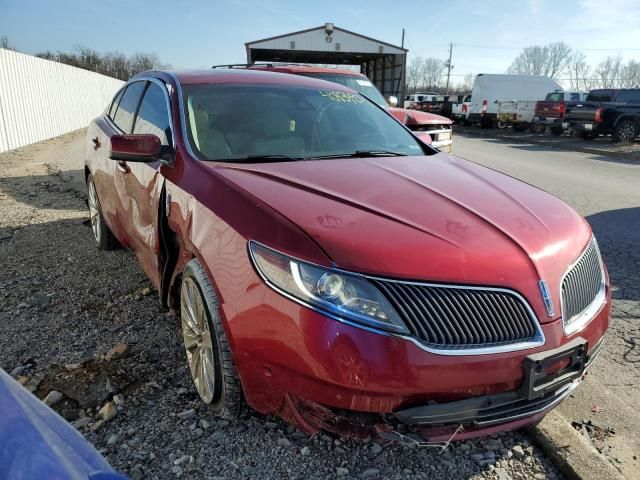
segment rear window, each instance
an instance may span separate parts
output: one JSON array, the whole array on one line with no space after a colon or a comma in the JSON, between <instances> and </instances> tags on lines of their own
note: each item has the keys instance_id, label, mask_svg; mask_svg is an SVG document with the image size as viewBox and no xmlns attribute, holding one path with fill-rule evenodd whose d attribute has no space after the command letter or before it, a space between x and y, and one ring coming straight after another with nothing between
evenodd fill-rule
<instances>
[{"instance_id":1,"label":"rear window","mask_svg":"<svg viewBox=\"0 0 640 480\"><path fill-rule=\"evenodd\" d=\"M614 91L612 90L594 90L589 93L587 97L587 101L600 102L610 102L612 99Z\"/></svg>"},{"instance_id":2,"label":"rear window","mask_svg":"<svg viewBox=\"0 0 640 480\"><path fill-rule=\"evenodd\" d=\"M552 102L559 102L564 101L564 92L553 92L546 95L545 101Z\"/></svg>"},{"instance_id":3,"label":"rear window","mask_svg":"<svg viewBox=\"0 0 640 480\"><path fill-rule=\"evenodd\" d=\"M580 93L572 92L574 93L570 93L570 101L574 102L578 102L581 101L581 97Z\"/></svg>"},{"instance_id":4,"label":"rear window","mask_svg":"<svg viewBox=\"0 0 640 480\"><path fill-rule=\"evenodd\" d=\"M640 103L640 89L634 89L630 90L623 90L618 93L615 98L615 102L634 103Z\"/></svg>"}]
</instances>

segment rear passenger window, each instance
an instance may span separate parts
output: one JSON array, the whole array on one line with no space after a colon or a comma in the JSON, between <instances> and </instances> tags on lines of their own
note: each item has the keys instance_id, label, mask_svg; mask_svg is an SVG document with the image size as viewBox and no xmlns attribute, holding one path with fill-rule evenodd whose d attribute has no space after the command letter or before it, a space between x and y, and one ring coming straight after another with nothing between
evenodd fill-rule
<instances>
[{"instance_id":1,"label":"rear passenger window","mask_svg":"<svg viewBox=\"0 0 640 480\"><path fill-rule=\"evenodd\" d=\"M169 145L168 133L169 131L169 116L165 94L160 86L154 83L150 83L148 88L145 93L136 118L133 133L138 134L153 134L159 137L163 145Z\"/></svg>"},{"instance_id":2,"label":"rear passenger window","mask_svg":"<svg viewBox=\"0 0 640 480\"><path fill-rule=\"evenodd\" d=\"M139 81L128 85L121 99L113 119L114 123L125 133L131 133L135 113L142 93L146 83L145 81Z\"/></svg>"},{"instance_id":3,"label":"rear passenger window","mask_svg":"<svg viewBox=\"0 0 640 480\"><path fill-rule=\"evenodd\" d=\"M587 101L602 102L608 102L612 101L613 91L609 90L595 90L591 91L587 97Z\"/></svg>"},{"instance_id":4,"label":"rear passenger window","mask_svg":"<svg viewBox=\"0 0 640 480\"><path fill-rule=\"evenodd\" d=\"M640 103L640 89L636 89L632 90L623 90L619 92L615 99L616 102L633 103Z\"/></svg>"},{"instance_id":5,"label":"rear passenger window","mask_svg":"<svg viewBox=\"0 0 640 480\"><path fill-rule=\"evenodd\" d=\"M113 100L109 110L109 117L113 120L114 116L120 100L125 89L123 87L117 94Z\"/></svg>"}]
</instances>

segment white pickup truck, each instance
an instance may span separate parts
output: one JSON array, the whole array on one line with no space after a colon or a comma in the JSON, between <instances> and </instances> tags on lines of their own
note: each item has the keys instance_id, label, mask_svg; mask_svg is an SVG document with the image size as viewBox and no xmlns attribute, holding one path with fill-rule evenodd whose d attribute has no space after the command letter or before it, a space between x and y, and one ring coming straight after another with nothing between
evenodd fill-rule
<instances>
[{"instance_id":1,"label":"white pickup truck","mask_svg":"<svg viewBox=\"0 0 640 480\"><path fill-rule=\"evenodd\" d=\"M497 114L498 126L503 128L511 125L514 131L524 131L531 126L535 115L535 110L537 101L525 100L519 101L499 101Z\"/></svg>"},{"instance_id":2,"label":"white pickup truck","mask_svg":"<svg viewBox=\"0 0 640 480\"><path fill-rule=\"evenodd\" d=\"M469 107L471 100L471 95L464 95L463 101L458 103L454 103L451 108L451 117L454 123L466 122L468 115L469 111Z\"/></svg>"}]
</instances>

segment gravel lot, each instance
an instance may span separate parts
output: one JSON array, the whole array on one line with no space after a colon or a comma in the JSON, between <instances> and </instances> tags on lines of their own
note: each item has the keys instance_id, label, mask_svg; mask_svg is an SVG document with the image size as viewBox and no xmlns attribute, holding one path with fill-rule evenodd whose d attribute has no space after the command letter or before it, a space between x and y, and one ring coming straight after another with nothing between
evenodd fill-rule
<instances>
[{"instance_id":1,"label":"gravel lot","mask_svg":"<svg viewBox=\"0 0 640 480\"><path fill-rule=\"evenodd\" d=\"M271 479L292 478L479 479L552 479L563 478L523 432L508 433L476 441L454 442L445 452L371 441L357 442L322 435L310 438L277 419L250 413L249 418L233 424L214 418L199 400L190 380L177 320L161 309L156 294L129 251L98 252L93 244L81 185L84 132L78 132L0 155L0 336L0 365L43 399L57 400L51 390L64 393L54 408L79 428L116 469L135 478L250 478Z\"/></svg>"}]
</instances>

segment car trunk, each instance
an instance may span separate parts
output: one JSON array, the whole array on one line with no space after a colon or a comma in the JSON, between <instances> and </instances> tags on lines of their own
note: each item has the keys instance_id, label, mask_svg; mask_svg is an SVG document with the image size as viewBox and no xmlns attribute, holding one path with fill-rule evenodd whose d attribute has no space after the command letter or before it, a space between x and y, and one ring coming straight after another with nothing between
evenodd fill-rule
<instances>
[{"instance_id":1,"label":"car trunk","mask_svg":"<svg viewBox=\"0 0 640 480\"><path fill-rule=\"evenodd\" d=\"M552 118L561 118L564 116L565 108L565 102L563 101L556 102L552 101L538 101L536 105L535 111L535 115L539 117Z\"/></svg>"},{"instance_id":2,"label":"car trunk","mask_svg":"<svg viewBox=\"0 0 640 480\"><path fill-rule=\"evenodd\" d=\"M585 102L577 104L567 106L567 112L565 115L565 119L568 121L584 121L595 122L595 114L600 105L599 103L595 102Z\"/></svg>"}]
</instances>

